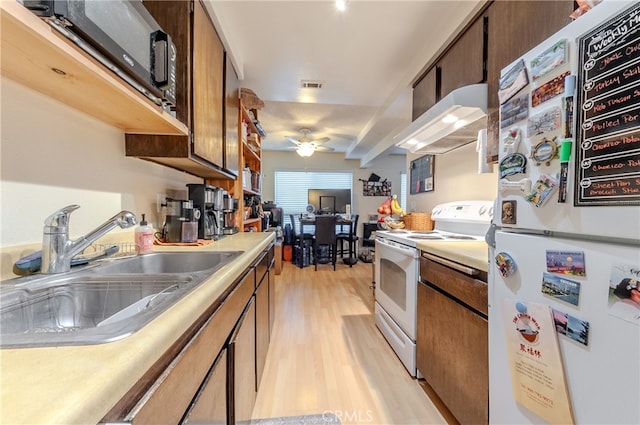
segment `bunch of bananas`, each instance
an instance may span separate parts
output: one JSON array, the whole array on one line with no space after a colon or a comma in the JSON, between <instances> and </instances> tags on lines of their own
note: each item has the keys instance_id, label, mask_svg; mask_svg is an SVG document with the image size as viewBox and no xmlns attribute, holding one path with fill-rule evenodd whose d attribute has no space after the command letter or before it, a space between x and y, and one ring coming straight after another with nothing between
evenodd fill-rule
<instances>
[{"instance_id":1,"label":"bunch of bananas","mask_svg":"<svg viewBox=\"0 0 640 425\"><path fill-rule=\"evenodd\" d=\"M403 229L405 228L405 224L404 221L389 220L385 220L386 227L393 230L394 229Z\"/></svg>"},{"instance_id":2,"label":"bunch of bananas","mask_svg":"<svg viewBox=\"0 0 640 425\"><path fill-rule=\"evenodd\" d=\"M398 201L397 195L394 194L392 197L391 204L391 210L394 215L405 215L406 213L401 207Z\"/></svg>"}]
</instances>

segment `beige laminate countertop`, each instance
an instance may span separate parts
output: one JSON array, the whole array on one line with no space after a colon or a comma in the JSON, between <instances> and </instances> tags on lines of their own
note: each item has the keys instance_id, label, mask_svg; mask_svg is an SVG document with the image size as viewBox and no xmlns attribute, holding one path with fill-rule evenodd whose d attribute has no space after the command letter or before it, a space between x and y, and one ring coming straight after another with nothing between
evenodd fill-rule
<instances>
[{"instance_id":1,"label":"beige laminate countertop","mask_svg":"<svg viewBox=\"0 0 640 425\"><path fill-rule=\"evenodd\" d=\"M426 240L417 242L417 248L430 253L483 271L488 272L488 245L483 241L457 241L453 242L441 241L432 241Z\"/></svg>"},{"instance_id":2,"label":"beige laminate countertop","mask_svg":"<svg viewBox=\"0 0 640 425\"><path fill-rule=\"evenodd\" d=\"M240 250L245 252L234 261L221 269L213 276L147 325L132 335L121 340L105 344L81 346L69 346L0 350L0 424L96 424L125 394L162 355L188 328L244 271L269 244L274 238L274 233L256 233L233 234L204 247L154 247L156 251L179 251L202 250L207 251Z\"/></svg>"}]
</instances>

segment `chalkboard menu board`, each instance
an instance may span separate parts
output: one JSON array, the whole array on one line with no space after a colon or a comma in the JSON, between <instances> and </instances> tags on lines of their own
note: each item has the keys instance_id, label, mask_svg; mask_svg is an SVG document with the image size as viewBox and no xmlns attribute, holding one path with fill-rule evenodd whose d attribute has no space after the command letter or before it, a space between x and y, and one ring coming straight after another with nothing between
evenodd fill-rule
<instances>
[{"instance_id":1,"label":"chalkboard menu board","mask_svg":"<svg viewBox=\"0 0 640 425\"><path fill-rule=\"evenodd\" d=\"M410 164L410 194L414 194L432 191L434 190L434 155L429 154L412 161Z\"/></svg>"},{"instance_id":2,"label":"chalkboard menu board","mask_svg":"<svg viewBox=\"0 0 640 425\"><path fill-rule=\"evenodd\" d=\"M603 205L640 205L640 2L590 32L577 39L579 62L577 104L576 159L575 206Z\"/></svg>"}]
</instances>

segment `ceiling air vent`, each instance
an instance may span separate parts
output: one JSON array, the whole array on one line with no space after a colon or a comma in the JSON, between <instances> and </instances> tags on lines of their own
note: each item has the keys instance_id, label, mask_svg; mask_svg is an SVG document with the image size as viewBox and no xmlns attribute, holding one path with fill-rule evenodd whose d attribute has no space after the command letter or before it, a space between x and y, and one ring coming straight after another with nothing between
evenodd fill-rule
<instances>
[{"instance_id":1,"label":"ceiling air vent","mask_svg":"<svg viewBox=\"0 0 640 425\"><path fill-rule=\"evenodd\" d=\"M303 88L307 88L318 89L322 88L322 82L318 81L302 80L301 83L301 87Z\"/></svg>"}]
</instances>

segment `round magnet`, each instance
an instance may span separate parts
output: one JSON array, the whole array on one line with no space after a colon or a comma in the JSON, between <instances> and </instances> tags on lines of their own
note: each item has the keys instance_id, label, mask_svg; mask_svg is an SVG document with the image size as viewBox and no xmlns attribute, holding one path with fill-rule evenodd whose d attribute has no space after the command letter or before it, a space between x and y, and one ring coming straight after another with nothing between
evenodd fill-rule
<instances>
[{"instance_id":1,"label":"round magnet","mask_svg":"<svg viewBox=\"0 0 640 425\"><path fill-rule=\"evenodd\" d=\"M516 272L517 267L515 262L512 257L508 253L501 252L496 255L495 260L496 265L501 275L506 278L512 275Z\"/></svg>"}]
</instances>

